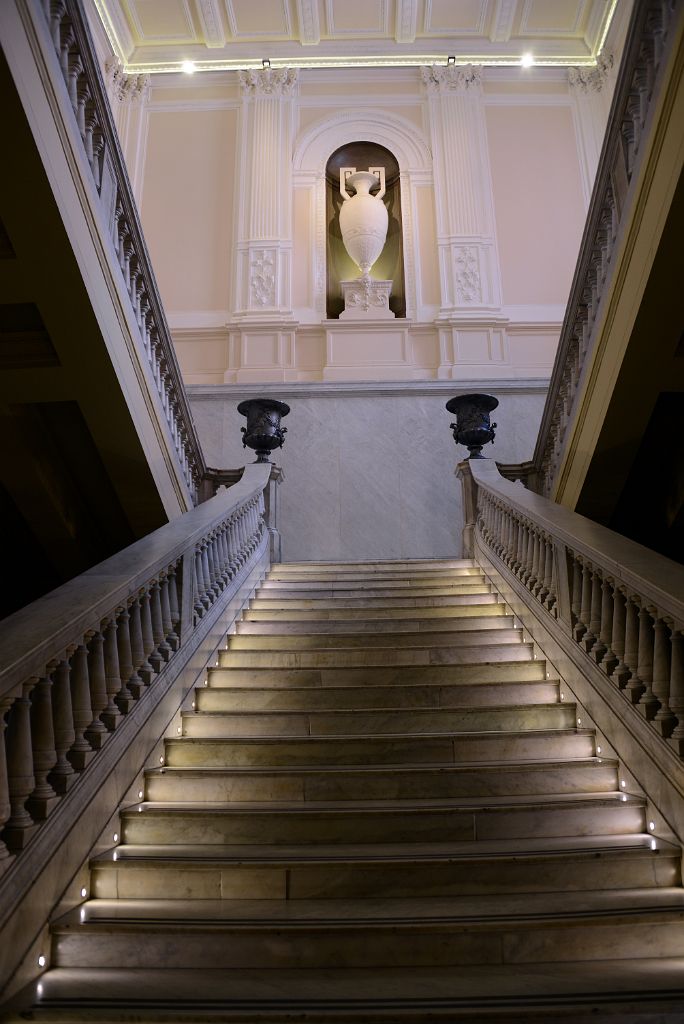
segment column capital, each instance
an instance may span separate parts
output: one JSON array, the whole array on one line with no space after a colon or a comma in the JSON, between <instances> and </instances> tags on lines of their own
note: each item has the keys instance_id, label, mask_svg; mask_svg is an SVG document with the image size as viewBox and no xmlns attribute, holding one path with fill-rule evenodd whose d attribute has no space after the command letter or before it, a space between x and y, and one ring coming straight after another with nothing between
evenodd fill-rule
<instances>
[{"instance_id":1,"label":"column capital","mask_svg":"<svg viewBox=\"0 0 684 1024\"><path fill-rule=\"evenodd\" d=\"M133 103L147 99L150 89L150 76L146 74L129 74L125 72L120 60L115 56L110 56L105 62L105 78L113 94L119 101Z\"/></svg>"},{"instance_id":2,"label":"column capital","mask_svg":"<svg viewBox=\"0 0 684 1024\"><path fill-rule=\"evenodd\" d=\"M241 90L243 97L267 96L276 97L293 96L298 80L298 70L291 68L266 68L238 72Z\"/></svg>"},{"instance_id":3,"label":"column capital","mask_svg":"<svg viewBox=\"0 0 684 1024\"><path fill-rule=\"evenodd\" d=\"M482 81L482 67L478 65L466 64L468 65L433 65L420 67L422 80L429 93L464 93L468 91L476 92L481 89Z\"/></svg>"},{"instance_id":4,"label":"column capital","mask_svg":"<svg viewBox=\"0 0 684 1024\"><path fill-rule=\"evenodd\" d=\"M585 94L591 92L597 93L602 91L607 82L609 75L614 63L614 56L610 53L605 53L598 56L596 67L568 67L568 82L571 87Z\"/></svg>"}]
</instances>

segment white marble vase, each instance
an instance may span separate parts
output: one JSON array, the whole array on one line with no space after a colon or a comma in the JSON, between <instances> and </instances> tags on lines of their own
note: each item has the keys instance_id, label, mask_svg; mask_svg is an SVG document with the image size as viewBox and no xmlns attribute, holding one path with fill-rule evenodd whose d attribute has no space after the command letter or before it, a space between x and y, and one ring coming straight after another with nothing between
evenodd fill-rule
<instances>
[{"instance_id":1,"label":"white marble vase","mask_svg":"<svg viewBox=\"0 0 684 1024\"><path fill-rule=\"evenodd\" d=\"M352 259L360 269L362 278L369 278L371 268L379 257L384 247L388 228L388 212L382 200L385 193L385 168L375 167L365 171L358 171L354 168L340 168L340 191L344 201L339 213L340 227L345 248ZM370 189L380 183L380 190L374 195L370 195ZM347 190L350 186L356 191L352 197Z\"/></svg>"}]
</instances>

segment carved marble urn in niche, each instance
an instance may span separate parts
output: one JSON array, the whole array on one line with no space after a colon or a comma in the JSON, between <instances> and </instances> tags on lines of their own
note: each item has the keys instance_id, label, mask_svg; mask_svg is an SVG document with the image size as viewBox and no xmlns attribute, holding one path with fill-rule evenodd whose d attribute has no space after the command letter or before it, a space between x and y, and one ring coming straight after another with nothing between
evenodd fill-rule
<instances>
[{"instance_id":1,"label":"carved marble urn in niche","mask_svg":"<svg viewBox=\"0 0 684 1024\"><path fill-rule=\"evenodd\" d=\"M470 453L468 459L477 459L486 458L482 454L482 447L487 443L494 441L496 424L490 422L490 413L498 406L499 402L495 397L483 394L469 394L457 396L451 399L446 403L447 410L457 416L457 422L450 425L455 442L466 446Z\"/></svg>"},{"instance_id":2,"label":"carved marble urn in niche","mask_svg":"<svg viewBox=\"0 0 684 1024\"><path fill-rule=\"evenodd\" d=\"M370 270L383 251L388 231L388 212L383 200L385 193L385 167L372 167L367 171L358 171L354 168L342 167L340 171L340 192L344 200L339 215L340 230L346 250L361 272L360 277L354 281L341 281L341 285L345 302L345 309L339 318L391 318L395 315L388 309L392 282L375 280L370 277ZM371 195L371 189L379 185L379 191ZM348 188L353 188L355 194L350 196Z\"/></svg>"},{"instance_id":3,"label":"carved marble urn in niche","mask_svg":"<svg viewBox=\"0 0 684 1024\"><path fill-rule=\"evenodd\" d=\"M248 446L254 450L257 455L256 463L270 463L269 455L274 449L282 447L287 428L281 427L281 418L285 416L290 412L290 407L286 403L266 398L256 398L243 401L237 407L238 412L247 418L247 426L240 429L243 435L243 447Z\"/></svg>"}]
</instances>

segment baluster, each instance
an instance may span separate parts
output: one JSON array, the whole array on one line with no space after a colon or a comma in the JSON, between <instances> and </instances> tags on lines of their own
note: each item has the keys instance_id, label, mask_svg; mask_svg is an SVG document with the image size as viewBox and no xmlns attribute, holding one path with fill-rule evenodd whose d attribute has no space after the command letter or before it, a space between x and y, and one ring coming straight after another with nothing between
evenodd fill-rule
<instances>
[{"instance_id":1,"label":"baluster","mask_svg":"<svg viewBox=\"0 0 684 1024\"><path fill-rule=\"evenodd\" d=\"M221 579L224 587L227 586L230 579L230 571L229 564L230 560L227 542L227 526L224 522L221 527L218 534L219 555Z\"/></svg>"},{"instance_id":2,"label":"baluster","mask_svg":"<svg viewBox=\"0 0 684 1024\"><path fill-rule=\"evenodd\" d=\"M671 640L670 693L670 706L676 718L676 726L669 740L680 756L684 756L684 636L681 630L674 627Z\"/></svg>"},{"instance_id":3,"label":"baluster","mask_svg":"<svg viewBox=\"0 0 684 1024\"><path fill-rule=\"evenodd\" d=\"M517 574L519 578L523 581L525 576L527 561L527 557L529 538L526 521L521 520L520 526L521 534L521 547L520 562Z\"/></svg>"},{"instance_id":4,"label":"baluster","mask_svg":"<svg viewBox=\"0 0 684 1024\"><path fill-rule=\"evenodd\" d=\"M203 539L200 544L201 558L201 568L203 583L203 604L208 611L213 602L213 597L211 585L211 579L208 558L208 543L206 539Z\"/></svg>"},{"instance_id":5,"label":"baluster","mask_svg":"<svg viewBox=\"0 0 684 1024\"><path fill-rule=\"evenodd\" d=\"M539 572L539 556L540 552L539 545L539 535L536 528L532 527L531 571L527 583L528 589L534 594L538 582Z\"/></svg>"},{"instance_id":6,"label":"baluster","mask_svg":"<svg viewBox=\"0 0 684 1024\"><path fill-rule=\"evenodd\" d=\"M228 537L229 563L230 574L231 580L235 576L239 568L239 564L237 559L236 520L235 514L232 514L228 522Z\"/></svg>"},{"instance_id":7,"label":"baluster","mask_svg":"<svg viewBox=\"0 0 684 1024\"><path fill-rule=\"evenodd\" d=\"M545 546L545 566L544 589L544 603L548 610L552 611L556 603L555 570L554 550L552 541L550 537L546 536L544 540Z\"/></svg>"},{"instance_id":8,"label":"baluster","mask_svg":"<svg viewBox=\"0 0 684 1024\"><path fill-rule=\"evenodd\" d=\"M93 749L100 749L108 735L107 729L101 716L107 707L107 698L106 677L103 646L104 642L104 636L100 630L94 630L87 633L89 651L88 660L88 671L90 682L90 696L93 718L85 734L88 741Z\"/></svg>"},{"instance_id":9,"label":"baluster","mask_svg":"<svg viewBox=\"0 0 684 1024\"><path fill-rule=\"evenodd\" d=\"M244 550L245 542L244 517L244 507L238 511L235 524L236 530L236 557L239 569L241 569L245 562L245 554Z\"/></svg>"},{"instance_id":10,"label":"baluster","mask_svg":"<svg viewBox=\"0 0 684 1024\"><path fill-rule=\"evenodd\" d=\"M654 621L653 691L660 705L655 715L654 721L663 737L667 738L673 730L676 723L675 716L669 705L670 689L670 636L671 630L666 621L659 617Z\"/></svg>"},{"instance_id":11,"label":"baluster","mask_svg":"<svg viewBox=\"0 0 684 1024\"><path fill-rule=\"evenodd\" d=\"M143 645L140 603L137 596L129 603L131 655L133 670L128 685L134 697L139 700L145 687L145 681L140 674L139 669L145 661L145 655Z\"/></svg>"},{"instance_id":12,"label":"baluster","mask_svg":"<svg viewBox=\"0 0 684 1024\"><path fill-rule=\"evenodd\" d=\"M614 676L618 685L622 685L620 675L624 667L624 660L626 632L626 603L625 596L616 583L613 589L613 621L611 638L609 647L613 655L613 660L608 664L604 658L607 673Z\"/></svg>"},{"instance_id":13,"label":"baluster","mask_svg":"<svg viewBox=\"0 0 684 1024\"><path fill-rule=\"evenodd\" d=\"M180 646L180 607L178 589L178 568L174 565L169 568L168 572L169 594L170 613L172 625L172 633L178 641L178 646Z\"/></svg>"},{"instance_id":14,"label":"baluster","mask_svg":"<svg viewBox=\"0 0 684 1024\"><path fill-rule=\"evenodd\" d=\"M161 604L161 589L158 581L154 581L150 588L152 629L156 649L161 656L164 662L168 662L172 652L170 647L166 640L163 623Z\"/></svg>"},{"instance_id":15,"label":"baluster","mask_svg":"<svg viewBox=\"0 0 684 1024\"><path fill-rule=\"evenodd\" d=\"M573 636L580 622L581 599L582 589L582 564L574 552L570 552L572 564L572 573L571 606L572 622ZM575 636L576 640L579 637Z\"/></svg>"},{"instance_id":16,"label":"baluster","mask_svg":"<svg viewBox=\"0 0 684 1024\"><path fill-rule=\"evenodd\" d=\"M592 568L591 575L591 593L589 619L588 628L582 640L583 646L588 653L591 652L593 647L597 644L600 631L601 619L602 591L601 586L602 582L600 574L597 568Z\"/></svg>"},{"instance_id":17,"label":"baluster","mask_svg":"<svg viewBox=\"0 0 684 1024\"><path fill-rule=\"evenodd\" d=\"M53 726L57 758L54 766L48 777L57 794L65 793L76 777L73 766L67 756L75 738L71 701L70 672L70 655L74 648L70 648L66 653L66 657L59 661L53 671L48 667L53 679L52 696Z\"/></svg>"},{"instance_id":18,"label":"baluster","mask_svg":"<svg viewBox=\"0 0 684 1024\"><path fill-rule=\"evenodd\" d=\"M119 665L116 620L113 618L104 620L101 626L104 638L104 653L105 679L108 702L106 707L101 716L104 723L109 731L115 731L121 719L122 713L117 701L119 692L121 688L121 682Z\"/></svg>"},{"instance_id":19,"label":"baluster","mask_svg":"<svg viewBox=\"0 0 684 1024\"><path fill-rule=\"evenodd\" d=\"M125 714L129 712L134 704L134 696L128 686L129 681L133 676L133 668L130 635L130 617L127 607L124 606L118 610L117 621L117 641L119 670L121 685L117 699L117 703L121 711Z\"/></svg>"},{"instance_id":20,"label":"baluster","mask_svg":"<svg viewBox=\"0 0 684 1024\"><path fill-rule=\"evenodd\" d=\"M140 613L143 653L144 657L139 669L139 674L146 686L150 686L154 676L159 670L161 662L159 656L155 654L155 648L152 625L149 593L143 589L139 594Z\"/></svg>"},{"instance_id":21,"label":"baluster","mask_svg":"<svg viewBox=\"0 0 684 1024\"><path fill-rule=\"evenodd\" d=\"M173 624L171 618L168 578L163 573L160 578L160 599L162 618L162 627L164 631L165 639L171 653L175 652L178 648L178 638L173 631Z\"/></svg>"},{"instance_id":22,"label":"baluster","mask_svg":"<svg viewBox=\"0 0 684 1024\"><path fill-rule=\"evenodd\" d=\"M657 702L652 689L654 637L653 622L648 610L643 604L639 613L639 625L637 677L643 688L637 705L647 718L652 718L656 708Z\"/></svg>"},{"instance_id":23,"label":"baluster","mask_svg":"<svg viewBox=\"0 0 684 1024\"><path fill-rule=\"evenodd\" d=\"M591 613L592 581L592 571L590 562L582 560L581 564L582 570L582 584L580 608L579 620L575 628L575 638L578 642L582 642L588 631L588 624L590 619Z\"/></svg>"},{"instance_id":24,"label":"baluster","mask_svg":"<svg viewBox=\"0 0 684 1024\"><path fill-rule=\"evenodd\" d=\"M212 603L219 595L221 590L220 585L215 546L215 534L212 533L207 539L206 543L207 547L207 563L209 571L210 589L212 596Z\"/></svg>"},{"instance_id":25,"label":"baluster","mask_svg":"<svg viewBox=\"0 0 684 1024\"><path fill-rule=\"evenodd\" d=\"M70 680L72 703L72 710L75 736L68 757L77 772L83 770L92 756L93 751L84 734L92 722L93 716L90 695L90 684L88 668L88 651L84 643L80 643L76 648L72 658Z\"/></svg>"},{"instance_id":26,"label":"baluster","mask_svg":"<svg viewBox=\"0 0 684 1024\"><path fill-rule=\"evenodd\" d=\"M629 595L625 591L626 603L626 619L625 640L624 671L616 668L616 672L620 674L619 686L628 687L630 698L633 703L637 702L642 691L642 687L637 675L639 626L639 609L634 597Z\"/></svg>"},{"instance_id":27,"label":"baluster","mask_svg":"<svg viewBox=\"0 0 684 1024\"><path fill-rule=\"evenodd\" d=\"M601 585L601 605L599 634L598 641L592 651L592 655L600 666L608 673L610 667L614 665L614 656L610 646L612 637L613 617L613 602L612 587L608 580L604 578Z\"/></svg>"},{"instance_id":28,"label":"baluster","mask_svg":"<svg viewBox=\"0 0 684 1024\"><path fill-rule=\"evenodd\" d=\"M10 807L10 816L3 833L3 838L11 851L23 850L37 828L26 807L26 803L35 786L30 720L30 703L29 694L37 679L33 677L22 686L20 695L13 702L8 715L6 745L8 787Z\"/></svg>"},{"instance_id":29,"label":"baluster","mask_svg":"<svg viewBox=\"0 0 684 1024\"><path fill-rule=\"evenodd\" d=\"M41 821L45 819L59 798L47 778L55 767L57 759L54 734L52 702L52 681L49 675L38 679L31 695L30 723L31 727L31 742L33 754L33 770L36 784L27 802L27 808L34 820Z\"/></svg>"},{"instance_id":30,"label":"baluster","mask_svg":"<svg viewBox=\"0 0 684 1024\"><path fill-rule=\"evenodd\" d=\"M0 834L11 813L9 794L7 756L5 740L6 716L11 706L11 697L4 697L0 703ZM4 842L0 839L0 875L12 864L12 858L8 849Z\"/></svg>"},{"instance_id":31,"label":"baluster","mask_svg":"<svg viewBox=\"0 0 684 1024\"><path fill-rule=\"evenodd\" d=\"M194 568L194 594L195 598L194 605L194 610L197 616L201 618L206 610L203 600L204 583L203 579L201 559L201 545L198 544L195 549Z\"/></svg>"}]
</instances>

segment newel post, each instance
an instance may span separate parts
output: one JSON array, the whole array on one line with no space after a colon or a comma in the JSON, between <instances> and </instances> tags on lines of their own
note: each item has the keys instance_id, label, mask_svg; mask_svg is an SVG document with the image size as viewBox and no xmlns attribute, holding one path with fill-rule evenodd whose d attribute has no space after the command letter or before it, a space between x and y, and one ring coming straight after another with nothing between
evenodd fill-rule
<instances>
[{"instance_id":1,"label":"newel post","mask_svg":"<svg viewBox=\"0 0 684 1024\"><path fill-rule=\"evenodd\" d=\"M475 546L475 536L477 517L478 487L473 475L469 461L464 459L456 468L456 476L461 480L463 496L463 515L464 523L462 537L462 558L474 558Z\"/></svg>"},{"instance_id":2,"label":"newel post","mask_svg":"<svg viewBox=\"0 0 684 1024\"><path fill-rule=\"evenodd\" d=\"M279 487L285 477L282 468L274 465L271 469L269 479L263 493L265 506L264 520L269 534L270 548L270 559L273 564L282 561L281 548L281 538L278 527L279 517Z\"/></svg>"}]
</instances>

